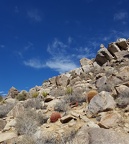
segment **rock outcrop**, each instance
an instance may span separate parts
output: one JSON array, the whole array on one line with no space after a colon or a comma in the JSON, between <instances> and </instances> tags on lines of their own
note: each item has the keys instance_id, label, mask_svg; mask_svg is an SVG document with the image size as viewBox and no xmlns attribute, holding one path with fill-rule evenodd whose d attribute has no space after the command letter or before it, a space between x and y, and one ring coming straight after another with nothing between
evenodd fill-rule
<instances>
[{"instance_id":1,"label":"rock outcrop","mask_svg":"<svg viewBox=\"0 0 129 144\"><path fill-rule=\"evenodd\" d=\"M91 144L110 144L108 143L117 144L129 144L129 65L129 40L123 39L119 39L115 42L110 43L106 49L102 43L95 58L91 60L83 57L80 61L80 67L60 75L52 77L47 80L40 86L36 86L32 88L28 91L19 91L13 87L9 90L7 97L3 99L0 103L0 143L12 144L13 143L17 144L22 143L29 143L33 144L38 143L69 144L76 144L80 143Z\"/></svg>"}]
</instances>

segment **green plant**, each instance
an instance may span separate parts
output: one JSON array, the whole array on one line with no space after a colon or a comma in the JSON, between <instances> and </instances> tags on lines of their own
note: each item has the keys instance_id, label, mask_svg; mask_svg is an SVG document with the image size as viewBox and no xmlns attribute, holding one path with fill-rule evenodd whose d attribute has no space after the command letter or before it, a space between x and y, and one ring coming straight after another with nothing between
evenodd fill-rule
<instances>
[{"instance_id":1,"label":"green plant","mask_svg":"<svg viewBox=\"0 0 129 144\"><path fill-rule=\"evenodd\" d=\"M32 92L32 97L35 98L37 98L39 94L39 92L34 92L33 94Z\"/></svg>"},{"instance_id":2,"label":"green plant","mask_svg":"<svg viewBox=\"0 0 129 144\"><path fill-rule=\"evenodd\" d=\"M42 96L46 97L48 94L48 93L43 91L42 94Z\"/></svg>"},{"instance_id":3,"label":"green plant","mask_svg":"<svg viewBox=\"0 0 129 144\"><path fill-rule=\"evenodd\" d=\"M72 87L67 87L66 92L66 94L71 95L72 95L73 91Z\"/></svg>"}]
</instances>

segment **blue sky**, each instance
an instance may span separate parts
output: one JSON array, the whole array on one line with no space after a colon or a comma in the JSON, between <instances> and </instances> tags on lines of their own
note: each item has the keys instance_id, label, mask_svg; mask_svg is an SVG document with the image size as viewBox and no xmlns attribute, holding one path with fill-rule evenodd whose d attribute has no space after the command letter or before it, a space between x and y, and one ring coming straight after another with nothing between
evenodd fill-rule
<instances>
[{"instance_id":1,"label":"blue sky","mask_svg":"<svg viewBox=\"0 0 129 144\"><path fill-rule=\"evenodd\" d=\"M128 11L129 4L129 0L60 0L0 0L0 64L1 68L0 73L0 94L5 95L12 86L16 87L19 90L28 90L36 85L42 85L43 81L64 72L69 71L76 68L80 66L79 60L84 57L91 58L95 57L96 53L99 48L101 43L107 47L109 42L116 41L116 39L121 37L128 38L129 36L129 9Z\"/></svg>"}]
</instances>

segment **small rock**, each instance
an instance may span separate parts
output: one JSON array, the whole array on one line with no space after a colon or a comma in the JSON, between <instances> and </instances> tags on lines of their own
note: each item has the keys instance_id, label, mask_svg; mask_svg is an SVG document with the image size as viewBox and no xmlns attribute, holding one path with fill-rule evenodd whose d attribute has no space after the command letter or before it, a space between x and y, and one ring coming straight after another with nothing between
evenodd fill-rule
<instances>
[{"instance_id":1,"label":"small rock","mask_svg":"<svg viewBox=\"0 0 129 144\"><path fill-rule=\"evenodd\" d=\"M68 116L65 116L60 119L61 123L67 123L73 119L74 118L70 115L66 115Z\"/></svg>"}]
</instances>

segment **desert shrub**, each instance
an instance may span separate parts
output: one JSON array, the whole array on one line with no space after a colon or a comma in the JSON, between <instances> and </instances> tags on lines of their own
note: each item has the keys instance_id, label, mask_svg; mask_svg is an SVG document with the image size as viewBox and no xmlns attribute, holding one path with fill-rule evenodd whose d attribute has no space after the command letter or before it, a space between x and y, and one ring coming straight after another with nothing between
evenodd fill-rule
<instances>
[{"instance_id":1,"label":"desert shrub","mask_svg":"<svg viewBox=\"0 0 129 144\"><path fill-rule=\"evenodd\" d=\"M73 91L72 87L67 87L66 92L67 95L72 95Z\"/></svg>"},{"instance_id":2,"label":"desert shrub","mask_svg":"<svg viewBox=\"0 0 129 144\"><path fill-rule=\"evenodd\" d=\"M32 95L33 98L37 98L39 94L39 92L33 92Z\"/></svg>"},{"instance_id":3,"label":"desert shrub","mask_svg":"<svg viewBox=\"0 0 129 144\"><path fill-rule=\"evenodd\" d=\"M66 112L69 106L67 105L69 104L64 101L61 101L57 103L56 104L54 108L55 111L62 112Z\"/></svg>"},{"instance_id":4,"label":"desert shrub","mask_svg":"<svg viewBox=\"0 0 129 144\"><path fill-rule=\"evenodd\" d=\"M64 96L66 93L66 91L64 87L61 86L56 88L51 89L50 94L49 92L50 95L55 97Z\"/></svg>"},{"instance_id":5,"label":"desert shrub","mask_svg":"<svg viewBox=\"0 0 129 144\"><path fill-rule=\"evenodd\" d=\"M29 108L42 109L42 104L40 99L38 98L32 98L34 99L29 99L24 102L24 106L25 108Z\"/></svg>"},{"instance_id":6,"label":"desert shrub","mask_svg":"<svg viewBox=\"0 0 129 144\"><path fill-rule=\"evenodd\" d=\"M61 114L58 112L53 112L50 117L50 121L52 122L56 122L60 117L61 119Z\"/></svg>"},{"instance_id":7,"label":"desert shrub","mask_svg":"<svg viewBox=\"0 0 129 144\"><path fill-rule=\"evenodd\" d=\"M45 97L49 94L47 92L43 91L42 94L43 97Z\"/></svg>"},{"instance_id":8,"label":"desert shrub","mask_svg":"<svg viewBox=\"0 0 129 144\"><path fill-rule=\"evenodd\" d=\"M17 117L16 122L16 127L15 125L16 130L19 135L25 135L23 134L30 135L31 135L35 133L37 129L38 126L44 123L43 116L41 114L34 112L36 111L29 110L27 110L19 116Z\"/></svg>"},{"instance_id":9,"label":"desert shrub","mask_svg":"<svg viewBox=\"0 0 129 144\"><path fill-rule=\"evenodd\" d=\"M5 103L7 104L0 105L0 118L2 118L6 116L13 108L15 104L9 103Z\"/></svg>"},{"instance_id":10,"label":"desert shrub","mask_svg":"<svg viewBox=\"0 0 129 144\"><path fill-rule=\"evenodd\" d=\"M86 101L86 97L84 95L80 93L81 94L77 93L72 93L72 95L65 96L64 99L66 102L67 103L69 103L78 102L80 105L81 103Z\"/></svg>"},{"instance_id":11,"label":"desert shrub","mask_svg":"<svg viewBox=\"0 0 129 144\"><path fill-rule=\"evenodd\" d=\"M86 97L88 104L92 98L99 93L95 90L91 90L87 93L86 92Z\"/></svg>"},{"instance_id":12,"label":"desert shrub","mask_svg":"<svg viewBox=\"0 0 129 144\"><path fill-rule=\"evenodd\" d=\"M26 100L28 96L28 93L25 91L21 91L16 97L17 100L22 101Z\"/></svg>"}]
</instances>

